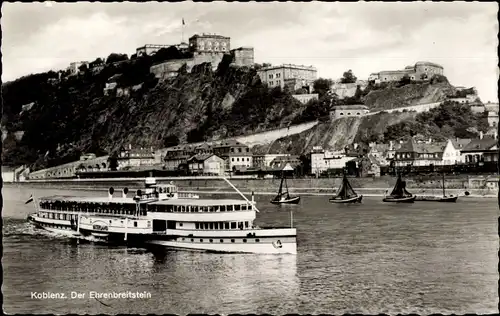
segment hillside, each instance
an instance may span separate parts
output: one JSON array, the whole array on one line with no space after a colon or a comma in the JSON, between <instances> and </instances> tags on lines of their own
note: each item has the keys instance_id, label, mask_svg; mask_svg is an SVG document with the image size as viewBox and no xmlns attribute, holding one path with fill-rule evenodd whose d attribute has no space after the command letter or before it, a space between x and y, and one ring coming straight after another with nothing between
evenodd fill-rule
<instances>
[{"instance_id":1,"label":"hillside","mask_svg":"<svg viewBox=\"0 0 500 316\"><path fill-rule=\"evenodd\" d=\"M93 152L99 154L116 152L121 146L132 144L132 146L162 148L177 143L198 141L209 138L234 136L253 131L257 131L284 126L304 106L289 94L277 89L270 89L262 85L254 69L229 67L230 59L224 59L215 73L209 64L196 65L189 74L182 70L178 77L159 83L146 72L150 64L140 65L141 61L128 62L120 68L109 65L98 74L86 73L82 76L74 76L55 84L48 83L48 78L58 77L56 73L51 73L28 76L2 86L5 101L2 129L7 129L7 137L4 141L2 155L3 163L7 165L33 164L36 169L75 160L84 152ZM127 87L142 83L142 87L136 91L131 91L129 97L104 96L103 89L108 78L119 73L123 74L119 87ZM30 111L22 111L21 106L30 102L36 102ZM14 136L16 131L25 131L20 140ZM131 70L127 63L137 67Z\"/></svg>"},{"instance_id":2,"label":"hillside","mask_svg":"<svg viewBox=\"0 0 500 316\"><path fill-rule=\"evenodd\" d=\"M412 137L427 139L431 138L437 141L443 141L450 138L469 138L478 137L480 132L487 132L489 128L487 117L482 113L474 114L468 106L446 101L440 106L427 112L419 113L413 111L389 113L383 111L374 115L361 117L348 117L332 121L322 122L312 128L297 134L278 139L269 145L256 147L255 151L262 153L288 153L299 155L307 153L315 146L320 146L326 149L334 151L344 150L346 146L356 143L365 150L370 142L388 143L390 141L404 141Z\"/></svg>"},{"instance_id":3,"label":"hillside","mask_svg":"<svg viewBox=\"0 0 500 316\"><path fill-rule=\"evenodd\" d=\"M274 153L274 152L283 153L287 152L296 155L301 155L311 151L314 146L319 146L334 151L338 151L343 150L347 146L354 143L367 143L375 135L383 134L388 126L408 120L412 119L416 116L416 112L407 112L403 113L380 113L372 116L368 116L359 118L353 117L332 121L322 122L310 129L301 133L279 139L267 146L259 146L255 151Z\"/></svg>"},{"instance_id":4,"label":"hillside","mask_svg":"<svg viewBox=\"0 0 500 316\"><path fill-rule=\"evenodd\" d=\"M447 95L451 95L456 93L456 89L451 85L445 77L441 76L434 79L429 82L401 84L401 83L382 84L374 87L369 85L364 92L363 103L369 107L371 111L376 111L423 104L445 101Z\"/></svg>"},{"instance_id":5,"label":"hillside","mask_svg":"<svg viewBox=\"0 0 500 316\"><path fill-rule=\"evenodd\" d=\"M213 71L210 64L197 65L188 73L184 67L177 76L160 83L149 71L151 65L166 60L186 57L172 49L168 49L159 54L130 59L117 53L110 56L99 71L84 70L83 74L71 77L63 71L30 75L2 85L3 111L1 126L3 137L2 165L29 165L35 170L77 160L81 154L89 152L99 155L114 154L123 146L162 148L184 143L237 136L314 120L327 116L333 105L366 103L373 111L442 100L444 96L455 92L444 76L427 83L401 83L369 86L363 91L357 91L355 96L341 100L327 94L304 105L292 97L290 92L275 88L271 89L262 84L254 68L230 66L231 57L226 55L217 70ZM380 114L358 119L354 118L324 122L300 134L280 139L269 145L254 149L259 152L286 152L301 154L318 145L328 149L339 150L354 142L365 144L369 142L403 138L410 131L422 131L423 135L473 135L466 128L484 131L484 122L472 116L470 110L462 109L456 113L466 118L450 124L442 123L450 109L443 113L417 119L416 113ZM118 75L117 86L108 96L103 90L111 77ZM129 92L117 97L116 88ZM435 120L435 124L426 125L425 120Z\"/></svg>"}]
</instances>

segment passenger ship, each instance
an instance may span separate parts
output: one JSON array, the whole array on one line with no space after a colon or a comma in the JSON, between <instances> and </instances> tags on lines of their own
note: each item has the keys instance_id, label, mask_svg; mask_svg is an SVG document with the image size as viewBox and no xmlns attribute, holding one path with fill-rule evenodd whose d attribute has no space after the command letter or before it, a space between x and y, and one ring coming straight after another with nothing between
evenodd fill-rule
<instances>
[{"instance_id":1,"label":"passenger ship","mask_svg":"<svg viewBox=\"0 0 500 316\"><path fill-rule=\"evenodd\" d=\"M28 221L40 228L77 237L84 236L93 236L108 243L135 244L194 250L237 253L280 253L296 254L296 229L292 227L288 228L261 228L254 225L257 209L252 194L252 201L248 200L231 182L223 178L227 182L241 195L243 199L201 199L195 195L183 195L174 184L156 184L155 178L146 178L145 190L138 190L133 198L127 196L127 189L123 189L123 197L113 197L114 189L110 187L108 197L77 197L57 196L34 199L36 212L28 216Z\"/></svg>"}]
</instances>

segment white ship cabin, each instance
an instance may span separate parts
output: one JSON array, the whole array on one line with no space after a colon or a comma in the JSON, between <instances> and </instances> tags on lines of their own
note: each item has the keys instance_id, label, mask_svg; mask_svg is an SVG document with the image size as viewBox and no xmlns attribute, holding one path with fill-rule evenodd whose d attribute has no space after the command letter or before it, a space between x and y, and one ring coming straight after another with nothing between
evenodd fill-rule
<instances>
[{"instance_id":1,"label":"white ship cabin","mask_svg":"<svg viewBox=\"0 0 500 316\"><path fill-rule=\"evenodd\" d=\"M55 197L47 197L40 200L37 212L40 218L67 220L75 220L78 218L78 214L99 214L113 216L145 216L146 212L144 209L138 208L135 201L131 198L113 198L111 199L103 197L66 197L57 196Z\"/></svg>"},{"instance_id":2,"label":"white ship cabin","mask_svg":"<svg viewBox=\"0 0 500 316\"><path fill-rule=\"evenodd\" d=\"M166 233L168 229L188 231L193 230L236 230L255 229L253 222L256 217L256 211L251 201L232 199L213 199L183 200L179 199L154 202L141 205L147 209L148 218L153 219L153 232L159 234Z\"/></svg>"}]
</instances>

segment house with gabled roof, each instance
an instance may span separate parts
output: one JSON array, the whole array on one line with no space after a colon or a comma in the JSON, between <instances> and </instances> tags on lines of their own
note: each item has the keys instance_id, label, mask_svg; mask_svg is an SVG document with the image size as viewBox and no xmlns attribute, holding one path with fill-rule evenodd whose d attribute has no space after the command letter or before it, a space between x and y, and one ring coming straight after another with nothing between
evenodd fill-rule
<instances>
[{"instance_id":1,"label":"house with gabled roof","mask_svg":"<svg viewBox=\"0 0 500 316\"><path fill-rule=\"evenodd\" d=\"M225 171L224 167L226 162L221 158L214 154L210 153L205 153L203 154L197 154L191 157L187 161L188 169L190 174L199 175L213 175L220 176L224 175Z\"/></svg>"},{"instance_id":2,"label":"house with gabled roof","mask_svg":"<svg viewBox=\"0 0 500 316\"><path fill-rule=\"evenodd\" d=\"M414 166L418 166L443 165L443 154L449 142L435 142L419 143L412 139L411 140L403 144L400 149L396 150L394 162L394 167L404 167L409 165Z\"/></svg>"},{"instance_id":3,"label":"house with gabled roof","mask_svg":"<svg viewBox=\"0 0 500 316\"><path fill-rule=\"evenodd\" d=\"M465 158L465 162L468 163L495 162L498 162L498 140L494 138L488 137L483 137L478 139L474 139L461 151Z\"/></svg>"}]
</instances>

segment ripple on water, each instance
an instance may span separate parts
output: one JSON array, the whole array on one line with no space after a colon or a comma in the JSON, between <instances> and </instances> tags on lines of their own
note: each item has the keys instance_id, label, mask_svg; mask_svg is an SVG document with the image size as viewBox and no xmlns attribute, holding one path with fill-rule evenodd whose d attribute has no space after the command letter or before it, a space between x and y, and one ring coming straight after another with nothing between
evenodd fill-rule
<instances>
[{"instance_id":1,"label":"ripple on water","mask_svg":"<svg viewBox=\"0 0 500 316\"><path fill-rule=\"evenodd\" d=\"M294 313L331 314L354 313L367 314L496 313L498 304L497 266L498 240L497 227L498 207L495 200L468 200L452 205L415 204L410 206L385 205L375 198L367 198L363 204L347 207L329 204L324 197L306 197L294 209L294 224L298 229L298 256L276 256L213 254L178 251L150 251L140 248L117 248L76 240L33 228L25 222L26 215L33 210L17 197L27 192L16 192L5 202L4 223L4 256L2 262L5 271L3 289L5 311L9 313L88 313L92 314L141 313L170 313L177 314L196 313L221 314L238 313L279 314ZM152 296L149 300L102 300L109 308L94 300L47 301L29 300L29 291L103 291L150 291ZM262 212L258 214L257 224L289 225L288 210L268 204L268 197L257 197ZM51 195L42 190L37 195Z\"/></svg>"}]
</instances>

